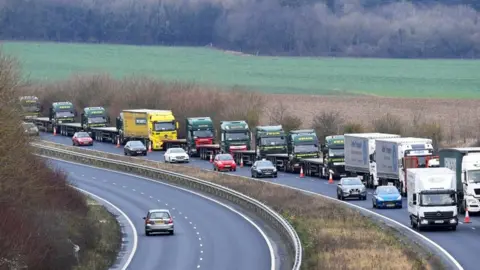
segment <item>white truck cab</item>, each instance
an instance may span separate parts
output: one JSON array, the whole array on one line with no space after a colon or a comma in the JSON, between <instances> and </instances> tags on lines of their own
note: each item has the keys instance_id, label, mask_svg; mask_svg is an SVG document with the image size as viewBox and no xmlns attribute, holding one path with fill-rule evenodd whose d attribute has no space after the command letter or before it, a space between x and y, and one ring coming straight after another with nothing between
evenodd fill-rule
<instances>
[{"instance_id":1,"label":"white truck cab","mask_svg":"<svg viewBox=\"0 0 480 270\"><path fill-rule=\"evenodd\" d=\"M407 183L409 192L407 198L409 215L412 228L416 228L419 230L430 227L446 227L455 230L458 224L457 199L457 195L455 172L447 168L441 167L435 168L411 168L407 170Z\"/></svg>"}]
</instances>

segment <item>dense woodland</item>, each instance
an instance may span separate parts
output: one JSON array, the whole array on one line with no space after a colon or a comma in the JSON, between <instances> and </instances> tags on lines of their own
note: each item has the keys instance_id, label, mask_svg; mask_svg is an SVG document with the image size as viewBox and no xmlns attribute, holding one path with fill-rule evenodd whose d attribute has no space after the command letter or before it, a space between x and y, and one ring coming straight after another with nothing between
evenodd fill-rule
<instances>
[{"instance_id":1,"label":"dense woodland","mask_svg":"<svg viewBox=\"0 0 480 270\"><path fill-rule=\"evenodd\" d=\"M480 0L417 0L411 1L397 0L0 0L0 40L36 40L74 42L208 46L264 55L294 55L309 56L313 55L415 58L474 58L480 55Z\"/></svg>"}]
</instances>

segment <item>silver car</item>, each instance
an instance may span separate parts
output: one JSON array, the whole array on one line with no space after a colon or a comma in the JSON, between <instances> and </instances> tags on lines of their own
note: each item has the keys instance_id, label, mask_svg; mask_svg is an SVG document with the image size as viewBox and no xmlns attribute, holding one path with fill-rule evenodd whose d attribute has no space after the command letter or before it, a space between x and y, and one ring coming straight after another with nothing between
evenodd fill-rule
<instances>
[{"instance_id":1,"label":"silver car","mask_svg":"<svg viewBox=\"0 0 480 270\"><path fill-rule=\"evenodd\" d=\"M145 221L145 235L149 236L151 233L158 232L167 232L171 235L175 234L174 233L174 225L173 218L168 209L152 209L148 211L147 216L143 218Z\"/></svg>"},{"instance_id":2,"label":"silver car","mask_svg":"<svg viewBox=\"0 0 480 270\"><path fill-rule=\"evenodd\" d=\"M366 200L367 196L367 193L366 188L362 181L359 178L355 177L345 177L347 178L342 178L337 186L337 198L341 200L343 200L346 198L358 198L362 200Z\"/></svg>"}]
</instances>

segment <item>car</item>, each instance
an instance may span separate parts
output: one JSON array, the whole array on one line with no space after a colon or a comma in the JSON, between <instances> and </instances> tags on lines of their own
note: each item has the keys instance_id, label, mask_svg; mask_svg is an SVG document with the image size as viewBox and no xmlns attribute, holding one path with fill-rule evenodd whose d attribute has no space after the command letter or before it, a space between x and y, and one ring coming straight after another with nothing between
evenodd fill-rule
<instances>
[{"instance_id":1,"label":"car","mask_svg":"<svg viewBox=\"0 0 480 270\"><path fill-rule=\"evenodd\" d=\"M273 164L272 162L268 160L262 159L263 160L258 160L252 165L251 170L251 174L252 178L268 177L272 177L277 178L277 169Z\"/></svg>"},{"instance_id":2,"label":"car","mask_svg":"<svg viewBox=\"0 0 480 270\"><path fill-rule=\"evenodd\" d=\"M225 153L227 154L217 154L214 159L213 164L213 170L216 171L225 171L223 170L230 171L236 171L236 164L231 154Z\"/></svg>"},{"instance_id":3,"label":"car","mask_svg":"<svg viewBox=\"0 0 480 270\"><path fill-rule=\"evenodd\" d=\"M139 155L147 156L147 149L144 144L140 141L136 140L132 140L127 142L124 148L124 155L136 156Z\"/></svg>"},{"instance_id":4,"label":"car","mask_svg":"<svg viewBox=\"0 0 480 270\"><path fill-rule=\"evenodd\" d=\"M86 145L93 146L93 140L87 132L75 132L72 138L72 142L73 146L77 146Z\"/></svg>"},{"instance_id":5,"label":"car","mask_svg":"<svg viewBox=\"0 0 480 270\"><path fill-rule=\"evenodd\" d=\"M189 161L189 156L183 148L170 148L165 152L164 157L165 162L172 163L176 162L177 163L181 162L182 163L188 163Z\"/></svg>"},{"instance_id":6,"label":"car","mask_svg":"<svg viewBox=\"0 0 480 270\"><path fill-rule=\"evenodd\" d=\"M37 126L35 124L27 122L23 122L22 125L23 128L25 133L30 136L39 136L39 130Z\"/></svg>"},{"instance_id":7,"label":"car","mask_svg":"<svg viewBox=\"0 0 480 270\"><path fill-rule=\"evenodd\" d=\"M145 235L149 237L151 233L162 232L167 232L171 235L175 234L174 233L174 223L172 215L168 209L149 209L146 216L142 218L145 220Z\"/></svg>"},{"instance_id":8,"label":"car","mask_svg":"<svg viewBox=\"0 0 480 270\"><path fill-rule=\"evenodd\" d=\"M373 208L387 208L391 207L396 208L402 208L402 197L398 189L394 186L378 186L374 192L373 195L372 200L372 204Z\"/></svg>"},{"instance_id":9,"label":"car","mask_svg":"<svg viewBox=\"0 0 480 270\"><path fill-rule=\"evenodd\" d=\"M346 198L358 198L362 200L366 200L367 196L367 193L366 188L362 181L359 178L355 177L343 177L345 178L341 178L337 186L337 198L341 200L343 200Z\"/></svg>"}]
</instances>

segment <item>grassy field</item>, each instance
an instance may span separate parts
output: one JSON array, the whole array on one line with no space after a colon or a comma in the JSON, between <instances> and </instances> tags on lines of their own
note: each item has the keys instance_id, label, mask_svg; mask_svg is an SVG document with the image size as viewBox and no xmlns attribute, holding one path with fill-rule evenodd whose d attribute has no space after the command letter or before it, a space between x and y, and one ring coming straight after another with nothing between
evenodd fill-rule
<instances>
[{"instance_id":1,"label":"grassy field","mask_svg":"<svg viewBox=\"0 0 480 270\"><path fill-rule=\"evenodd\" d=\"M203 48L159 47L113 45L97 45L23 42L6 42L2 44L5 51L19 57L26 74L33 80L52 80L63 79L75 73L109 72L116 77L135 74L151 76L168 80L176 80L224 86L242 86L270 93L301 94L368 95L400 97L480 98L480 61L468 60L416 60L317 58L259 57Z\"/></svg>"}]
</instances>

